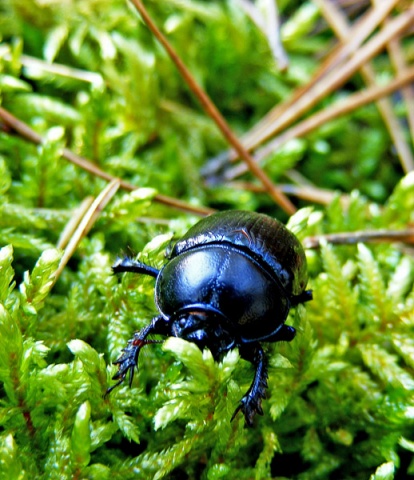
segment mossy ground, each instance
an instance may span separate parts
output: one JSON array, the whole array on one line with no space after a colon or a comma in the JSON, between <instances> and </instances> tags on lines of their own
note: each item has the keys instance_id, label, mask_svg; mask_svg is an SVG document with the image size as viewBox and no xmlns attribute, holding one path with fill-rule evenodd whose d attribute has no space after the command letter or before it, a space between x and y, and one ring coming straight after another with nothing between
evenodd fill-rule
<instances>
[{"instance_id":1,"label":"mossy ground","mask_svg":"<svg viewBox=\"0 0 414 480\"><path fill-rule=\"evenodd\" d=\"M170 244L198 218L161 204L157 193L180 199L194 206L259 210L285 220L300 239L327 233L406 228L414 223L414 174L404 175L382 119L374 105L366 106L343 118L337 118L303 138L292 140L267 160L266 171L274 182L286 182L294 168L316 186L338 193L327 206L295 199L299 211L289 219L267 196L232 183L206 187L199 171L209 158L228 148L211 119L204 114L170 61L129 4L116 0L78 2L7 0L0 7L0 96L2 107L32 127L44 140L36 146L0 123L0 395L0 479L68 478L241 479L405 479L414 474L414 260L409 245L390 243L333 246L325 241L318 250L307 249L313 301L292 311L288 321L299 331L293 343L267 345L270 362L268 398L263 402L264 416L257 418L254 428L246 429L241 415L230 423L231 415L252 379L252 368L233 351L216 364L209 353L176 338L145 348L132 389L125 386L104 397L116 368L111 366L134 331L146 325L155 313L152 279L126 274L119 280L110 273L117 254L142 252L140 257L159 267ZM286 73L279 72L264 36L234 1L170 1L145 3L198 81L239 135L248 130L275 105L308 82L334 41L314 3L278 1L282 20L282 38L291 65ZM99 196L107 182L62 158L63 147L90 159L99 169L141 188L131 193L118 193L93 222L61 273L59 269L66 227L84 202ZM362 87L361 79L357 76L323 101L328 105ZM392 69L385 53L373 61L379 78L392 77ZM398 117L406 113L397 95L393 104ZM405 42L407 57L413 58L412 38Z\"/></svg>"}]
</instances>

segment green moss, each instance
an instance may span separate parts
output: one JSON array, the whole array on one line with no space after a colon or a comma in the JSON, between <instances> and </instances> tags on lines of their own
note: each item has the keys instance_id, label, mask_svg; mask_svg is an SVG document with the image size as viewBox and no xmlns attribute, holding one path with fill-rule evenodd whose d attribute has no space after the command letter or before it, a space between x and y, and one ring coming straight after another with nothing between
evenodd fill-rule
<instances>
[{"instance_id":1,"label":"green moss","mask_svg":"<svg viewBox=\"0 0 414 480\"><path fill-rule=\"evenodd\" d=\"M208 187L201 181L199 168L226 145L189 92L170 61L129 6L117 0L76 2L9 0L0 9L0 98L3 106L32 126L45 140L35 147L3 128L0 132L0 449L0 479L79 478L299 479L401 479L413 475L414 369L414 263L409 250L393 244L332 246L324 243L320 250L307 252L314 300L292 312L288 320L299 331L294 341L267 346L270 363L268 398L263 402L264 416L256 419L253 429L246 429L241 415L229 421L252 376L252 368L234 350L216 364L210 353L176 338L146 348L140 360L140 369L131 388L125 385L104 397L117 367L111 366L134 331L146 326L156 311L153 299L154 279L126 274L119 280L110 273L115 256L139 251L142 259L159 268L165 261L164 251L197 219L159 204L155 195L160 192L199 205L256 209L283 218L283 213L261 194L237 190L230 186ZM236 131L244 132L315 70L332 38L321 26L319 13L310 2L279 2L282 18L290 17L283 34L293 69L286 76L278 72L264 37L233 2L188 1L146 2L153 16ZM414 222L414 175L402 177L376 108L368 107L323 127L305 139L294 141L268 159L266 170L273 179L283 179L288 168L298 168L321 188L337 188L351 195L346 207L339 195L328 207L301 208L287 224L302 239L316 234L386 228L401 229ZM64 146L88 158L105 171L142 187L130 194L118 193L81 243L61 275L55 279L62 252L54 247L84 198L99 195L106 183L61 159Z\"/></svg>"}]
</instances>

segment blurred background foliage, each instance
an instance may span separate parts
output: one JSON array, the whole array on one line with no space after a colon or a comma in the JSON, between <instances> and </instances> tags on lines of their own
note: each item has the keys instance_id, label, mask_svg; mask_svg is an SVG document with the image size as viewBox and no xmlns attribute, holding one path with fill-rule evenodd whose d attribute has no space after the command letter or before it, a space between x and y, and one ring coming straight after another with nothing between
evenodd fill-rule
<instances>
[{"instance_id":1,"label":"blurred background foliage","mask_svg":"<svg viewBox=\"0 0 414 480\"><path fill-rule=\"evenodd\" d=\"M204 170L229 148L211 118L206 115L171 61L140 18L132 4L118 0L3 0L0 7L0 106L36 131L43 140L36 146L4 119L0 120L0 370L0 478L89 478L256 479L279 478L316 479L404 479L414 475L414 286L413 251L409 244L332 245L322 241L320 249L307 249L314 301L292 313L289 320L300 332L292 344L270 345L271 369L264 417L258 418L253 429L244 428L243 419L229 420L251 377L253 369L232 352L216 365L209 354L175 338L146 350L133 388L124 387L103 398L116 368L110 366L134 331L145 326L155 313L152 279L126 275L118 282L109 268L118 254L142 252L140 257L159 268L165 261L165 250L197 220L196 208L257 210L282 219L303 240L328 233L412 228L414 217L414 177L403 164L377 107L372 103L332 119L303 137L292 139L262 160L270 179L302 193L291 198L299 210L291 219L262 190L251 174L227 181L218 175L206 182ZM145 2L145 7L239 137L254 127L269 111L308 84L338 42L320 7L324 2L278 0L281 39L289 64L282 72L265 35L239 0L173 0ZM93 220L67 258L61 254L75 236L71 220L82 217L82 208L100 195L108 182L61 157L66 148L108 174L140 188L132 193L119 192ZM309 111L309 115L365 89L363 78L356 73ZM374 10L370 1L326 0L353 23ZM400 91L390 97L399 128L412 156L408 105ZM379 86L398 76L388 51L381 50L371 61ZM414 62L413 30L406 32L399 45L407 66ZM413 10L411 2L400 1L389 16L395 19ZM180 210L164 204L160 194L185 202ZM258 0L254 6L265 15L269 2ZM310 187L324 191L309 198L303 192Z\"/></svg>"}]
</instances>

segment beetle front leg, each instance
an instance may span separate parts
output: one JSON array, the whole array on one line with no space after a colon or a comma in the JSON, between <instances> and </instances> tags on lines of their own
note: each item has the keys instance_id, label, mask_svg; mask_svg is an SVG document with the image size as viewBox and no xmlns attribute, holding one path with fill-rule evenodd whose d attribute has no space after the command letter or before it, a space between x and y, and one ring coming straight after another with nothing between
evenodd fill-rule
<instances>
[{"instance_id":1,"label":"beetle front leg","mask_svg":"<svg viewBox=\"0 0 414 480\"><path fill-rule=\"evenodd\" d=\"M136 260L134 260L128 257L118 258L112 267L113 273L117 274L126 272L130 272L140 274L148 275L155 278L159 275L159 270L144 263Z\"/></svg>"},{"instance_id":2,"label":"beetle front leg","mask_svg":"<svg viewBox=\"0 0 414 480\"><path fill-rule=\"evenodd\" d=\"M128 341L127 347L124 348L121 356L113 363L119 365L119 371L111 378L118 381L116 384L108 388L105 394L106 396L113 390L124 382L129 371L129 386L131 387L134 375L134 370L138 363L138 357L142 347L148 344L159 343L157 340L148 340L147 337L151 334L159 334L164 335L168 334L168 324L164 317L160 316L156 316L149 325L140 331L135 333L132 339Z\"/></svg>"},{"instance_id":3,"label":"beetle front leg","mask_svg":"<svg viewBox=\"0 0 414 480\"><path fill-rule=\"evenodd\" d=\"M291 299L291 305L294 306L307 302L313 299L313 295L312 290L306 290L304 291L298 295L292 296Z\"/></svg>"},{"instance_id":4,"label":"beetle front leg","mask_svg":"<svg viewBox=\"0 0 414 480\"><path fill-rule=\"evenodd\" d=\"M247 425L252 427L253 423L253 419L256 413L263 415L263 411L261 405L262 398L265 398L265 391L267 387L267 380L268 376L267 367L267 360L264 352L260 344L256 343L243 345L238 349L242 358L252 363L256 369L253 381L249 389L241 400L231 419L231 422L240 410L244 414Z\"/></svg>"}]
</instances>

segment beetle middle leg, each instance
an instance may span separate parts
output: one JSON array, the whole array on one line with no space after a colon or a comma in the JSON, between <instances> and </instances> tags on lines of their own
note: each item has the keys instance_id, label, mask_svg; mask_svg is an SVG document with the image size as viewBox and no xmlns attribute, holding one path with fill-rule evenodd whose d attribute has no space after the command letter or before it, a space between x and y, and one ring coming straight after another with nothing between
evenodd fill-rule
<instances>
[{"instance_id":1,"label":"beetle middle leg","mask_svg":"<svg viewBox=\"0 0 414 480\"><path fill-rule=\"evenodd\" d=\"M240 346L239 351L242 358L252 363L256 369L253 381L249 389L241 400L231 419L231 422L240 410L244 414L247 425L252 426L254 415L257 413L263 416L263 411L261 405L262 398L264 398L266 389L268 385L267 382L268 375L267 366L267 360L264 352L259 343L251 343Z\"/></svg>"},{"instance_id":2,"label":"beetle middle leg","mask_svg":"<svg viewBox=\"0 0 414 480\"><path fill-rule=\"evenodd\" d=\"M127 347L124 348L122 355L113 363L119 366L118 372L113 376L113 380L119 380L116 384L108 388L105 394L106 396L113 390L124 382L129 371L129 386L131 387L134 375L134 370L138 363L138 357L142 347L148 344L159 343L159 341L147 339L148 335L155 334L167 335L169 333L167 321L161 315L154 318L151 323L140 331L135 333L133 337L128 342Z\"/></svg>"}]
</instances>

